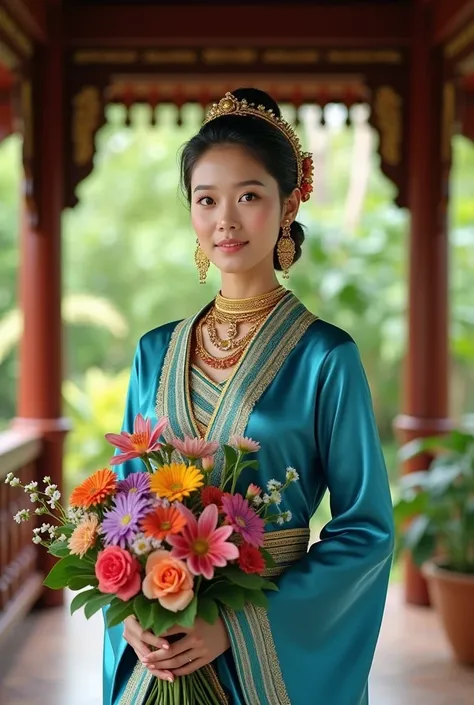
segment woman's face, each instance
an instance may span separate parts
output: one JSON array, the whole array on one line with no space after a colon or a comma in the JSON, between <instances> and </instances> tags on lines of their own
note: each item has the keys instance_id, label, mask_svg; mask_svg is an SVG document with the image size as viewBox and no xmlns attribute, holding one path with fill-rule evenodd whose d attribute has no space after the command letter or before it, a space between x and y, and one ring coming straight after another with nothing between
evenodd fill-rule
<instances>
[{"instance_id":1,"label":"woman's face","mask_svg":"<svg viewBox=\"0 0 474 705\"><path fill-rule=\"evenodd\" d=\"M299 202L299 190L295 192L284 207L281 202L277 181L243 148L233 145L223 145L209 149L197 163L192 174L191 187L191 215L193 227L203 250L210 260L224 273L241 273L263 267L273 268L273 252L281 225L285 219L294 220Z\"/></svg>"}]
</instances>

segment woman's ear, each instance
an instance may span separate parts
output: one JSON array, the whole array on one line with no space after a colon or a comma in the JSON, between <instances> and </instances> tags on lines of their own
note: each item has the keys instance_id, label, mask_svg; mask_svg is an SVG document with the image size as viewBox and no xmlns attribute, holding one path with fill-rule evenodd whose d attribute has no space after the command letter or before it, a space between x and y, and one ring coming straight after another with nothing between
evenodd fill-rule
<instances>
[{"instance_id":1,"label":"woman's ear","mask_svg":"<svg viewBox=\"0 0 474 705\"><path fill-rule=\"evenodd\" d=\"M296 219L299 208L301 201L301 194L300 189L296 188L285 202L284 204L282 221L288 220L292 222Z\"/></svg>"}]
</instances>

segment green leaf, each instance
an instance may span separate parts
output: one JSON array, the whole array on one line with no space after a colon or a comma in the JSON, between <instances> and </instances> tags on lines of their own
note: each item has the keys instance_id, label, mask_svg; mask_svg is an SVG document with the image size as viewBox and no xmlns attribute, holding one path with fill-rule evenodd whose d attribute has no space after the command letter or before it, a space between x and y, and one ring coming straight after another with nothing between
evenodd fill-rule
<instances>
[{"instance_id":1,"label":"green leaf","mask_svg":"<svg viewBox=\"0 0 474 705\"><path fill-rule=\"evenodd\" d=\"M219 610L217 605L215 601L205 596L198 598L198 604L197 615L206 622L213 625L219 616Z\"/></svg>"},{"instance_id":2,"label":"green leaf","mask_svg":"<svg viewBox=\"0 0 474 705\"><path fill-rule=\"evenodd\" d=\"M87 603L90 598L100 594L96 588L92 588L82 592L75 596L71 603L70 607L70 611L71 615L76 611L81 608Z\"/></svg>"},{"instance_id":3,"label":"green leaf","mask_svg":"<svg viewBox=\"0 0 474 705\"><path fill-rule=\"evenodd\" d=\"M248 574L244 572L236 566L227 566L219 571L219 574L223 575L233 583L242 587L252 589L258 589L262 587L263 579L261 576L254 574Z\"/></svg>"},{"instance_id":4,"label":"green leaf","mask_svg":"<svg viewBox=\"0 0 474 705\"><path fill-rule=\"evenodd\" d=\"M86 587L90 586L97 587L98 581L95 575L89 575L91 576L83 575L77 575L70 578L68 582L67 587L73 591L80 590Z\"/></svg>"},{"instance_id":5,"label":"green leaf","mask_svg":"<svg viewBox=\"0 0 474 705\"><path fill-rule=\"evenodd\" d=\"M76 526L72 524L69 524L65 525L61 525L57 527L56 526L58 535L62 534L66 535L67 538L70 538L76 527Z\"/></svg>"},{"instance_id":6,"label":"green leaf","mask_svg":"<svg viewBox=\"0 0 474 705\"><path fill-rule=\"evenodd\" d=\"M193 627L195 620L197 612L198 598L195 596L188 606L183 610L176 613L176 623L181 626L187 628Z\"/></svg>"},{"instance_id":7,"label":"green leaf","mask_svg":"<svg viewBox=\"0 0 474 705\"><path fill-rule=\"evenodd\" d=\"M224 445L225 462L228 469L229 468L234 465L237 461L238 457L238 453L236 449L228 445Z\"/></svg>"},{"instance_id":8,"label":"green leaf","mask_svg":"<svg viewBox=\"0 0 474 705\"><path fill-rule=\"evenodd\" d=\"M266 549L264 548L260 548L260 551L265 560L266 568L271 568L276 567L276 563L273 557L270 552Z\"/></svg>"},{"instance_id":9,"label":"green leaf","mask_svg":"<svg viewBox=\"0 0 474 705\"><path fill-rule=\"evenodd\" d=\"M266 579L264 579L262 587L263 590L278 591L279 591L279 587L273 582Z\"/></svg>"},{"instance_id":10,"label":"green leaf","mask_svg":"<svg viewBox=\"0 0 474 705\"><path fill-rule=\"evenodd\" d=\"M153 604L152 614L153 612L153 631L156 636L160 636L170 628L176 624L176 614L168 611L157 602Z\"/></svg>"},{"instance_id":11,"label":"green leaf","mask_svg":"<svg viewBox=\"0 0 474 705\"><path fill-rule=\"evenodd\" d=\"M251 461L246 461L242 462L239 466L239 470L242 471L247 468L249 468L257 470L258 468L258 461L256 460L249 460Z\"/></svg>"},{"instance_id":12,"label":"green leaf","mask_svg":"<svg viewBox=\"0 0 474 705\"><path fill-rule=\"evenodd\" d=\"M206 593L206 597L217 600L237 611L243 608L245 604L244 589L236 584L231 585L223 583L224 584L217 584L211 587Z\"/></svg>"},{"instance_id":13,"label":"green leaf","mask_svg":"<svg viewBox=\"0 0 474 705\"><path fill-rule=\"evenodd\" d=\"M110 604L114 598L114 595L110 594L104 594L99 592L99 594L91 598L87 603L84 608L84 613L86 618L88 619L94 614L104 607Z\"/></svg>"},{"instance_id":14,"label":"green leaf","mask_svg":"<svg viewBox=\"0 0 474 705\"><path fill-rule=\"evenodd\" d=\"M110 628L122 623L126 618L134 613L134 600L124 601L113 596L113 600L106 612L106 618L107 626Z\"/></svg>"},{"instance_id":15,"label":"green leaf","mask_svg":"<svg viewBox=\"0 0 474 705\"><path fill-rule=\"evenodd\" d=\"M53 556L62 558L70 555L70 550L68 546L68 541L61 541L57 540L49 546L48 551Z\"/></svg>"},{"instance_id":16,"label":"green leaf","mask_svg":"<svg viewBox=\"0 0 474 705\"><path fill-rule=\"evenodd\" d=\"M245 590L244 595L246 603L250 603L258 607L268 610L268 599L266 595L262 591L258 590Z\"/></svg>"},{"instance_id":17,"label":"green leaf","mask_svg":"<svg viewBox=\"0 0 474 705\"><path fill-rule=\"evenodd\" d=\"M53 589L60 589L66 587L72 576L78 572L83 572L83 568L86 564L82 562L80 558L70 555L59 560L51 570L45 579L43 584L47 587ZM90 571L90 564L87 570Z\"/></svg>"},{"instance_id":18,"label":"green leaf","mask_svg":"<svg viewBox=\"0 0 474 705\"><path fill-rule=\"evenodd\" d=\"M153 603L147 599L144 595L140 594L134 600L134 610L139 622L141 626L144 630L150 630L153 624L153 614L152 610L153 606Z\"/></svg>"}]
</instances>

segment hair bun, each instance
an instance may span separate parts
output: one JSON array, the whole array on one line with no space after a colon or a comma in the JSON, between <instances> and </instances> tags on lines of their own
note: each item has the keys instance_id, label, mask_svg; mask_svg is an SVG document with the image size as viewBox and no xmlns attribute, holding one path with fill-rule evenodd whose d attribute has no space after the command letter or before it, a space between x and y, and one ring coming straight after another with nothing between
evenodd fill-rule
<instances>
[{"instance_id":1,"label":"hair bun","mask_svg":"<svg viewBox=\"0 0 474 705\"><path fill-rule=\"evenodd\" d=\"M255 104L256 106L263 105L268 111L270 108L277 117L281 117L281 111L276 101L266 92L255 88L240 88L230 92L233 96L239 100L245 100L249 103Z\"/></svg>"}]
</instances>

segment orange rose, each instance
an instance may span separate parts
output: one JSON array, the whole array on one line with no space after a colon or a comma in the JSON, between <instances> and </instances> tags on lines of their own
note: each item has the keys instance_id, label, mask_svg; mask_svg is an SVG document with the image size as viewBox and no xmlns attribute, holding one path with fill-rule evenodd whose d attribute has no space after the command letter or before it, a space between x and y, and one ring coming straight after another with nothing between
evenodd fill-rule
<instances>
[{"instance_id":1,"label":"orange rose","mask_svg":"<svg viewBox=\"0 0 474 705\"><path fill-rule=\"evenodd\" d=\"M173 558L168 550L157 550L149 555L146 565L146 576L143 582L142 589L145 596L149 599L158 599L159 603L166 609L173 612L177 612L186 608L194 597L193 586L193 578L184 562Z\"/></svg>"}]
</instances>

